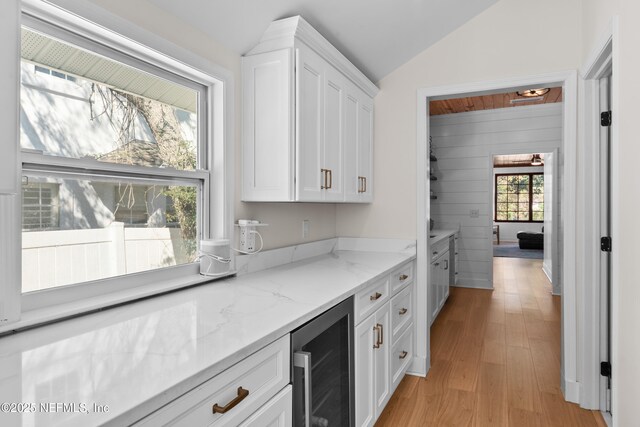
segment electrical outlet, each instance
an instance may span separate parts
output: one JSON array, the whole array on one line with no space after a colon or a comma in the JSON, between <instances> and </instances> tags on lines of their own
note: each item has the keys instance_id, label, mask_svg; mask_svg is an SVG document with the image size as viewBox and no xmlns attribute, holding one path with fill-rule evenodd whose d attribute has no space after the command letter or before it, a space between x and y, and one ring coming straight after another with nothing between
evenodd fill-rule
<instances>
[{"instance_id":1,"label":"electrical outlet","mask_svg":"<svg viewBox=\"0 0 640 427\"><path fill-rule=\"evenodd\" d=\"M471 209L470 212L470 217L473 218L478 218L479 216L479 209Z\"/></svg>"},{"instance_id":2,"label":"electrical outlet","mask_svg":"<svg viewBox=\"0 0 640 427\"><path fill-rule=\"evenodd\" d=\"M309 234L310 226L310 220L303 220L302 225L302 238L304 239L308 238Z\"/></svg>"},{"instance_id":3,"label":"electrical outlet","mask_svg":"<svg viewBox=\"0 0 640 427\"><path fill-rule=\"evenodd\" d=\"M246 252L253 252L255 249L255 226L248 225L243 223L240 227L240 250Z\"/></svg>"}]
</instances>

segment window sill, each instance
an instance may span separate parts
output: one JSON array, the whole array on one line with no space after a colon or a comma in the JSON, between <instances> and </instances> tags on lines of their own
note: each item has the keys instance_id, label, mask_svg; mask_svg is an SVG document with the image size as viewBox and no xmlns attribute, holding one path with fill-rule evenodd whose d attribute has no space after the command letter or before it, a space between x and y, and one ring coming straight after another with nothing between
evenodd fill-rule
<instances>
[{"instance_id":1,"label":"window sill","mask_svg":"<svg viewBox=\"0 0 640 427\"><path fill-rule=\"evenodd\" d=\"M12 334L36 327L85 315L124 304L133 303L139 300L218 280L235 275L236 271L231 271L228 275L217 277L202 276L198 274L135 287L97 296L86 298L68 303L55 305L31 310L23 312L20 320L8 324L0 325L0 336Z\"/></svg>"}]
</instances>

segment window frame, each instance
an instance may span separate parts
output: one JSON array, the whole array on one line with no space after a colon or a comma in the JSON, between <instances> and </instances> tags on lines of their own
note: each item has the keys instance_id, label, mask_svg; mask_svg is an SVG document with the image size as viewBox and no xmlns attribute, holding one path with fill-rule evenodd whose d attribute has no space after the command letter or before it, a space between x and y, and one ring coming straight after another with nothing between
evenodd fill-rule
<instances>
[{"instance_id":1,"label":"window frame","mask_svg":"<svg viewBox=\"0 0 640 427\"><path fill-rule=\"evenodd\" d=\"M229 238L233 231L233 76L231 72L130 23L94 5L83 2L60 2L65 8L36 0L23 0L15 36L19 47L20 29L24 26L86 49L85 41L91 43L91 49L101 49L97 53L127 64L145 70L140 63L153 67L152 73L175 81L176 77L192 82L206 89L203 96L199 96L198 120L207 121L204 126L198 126L198 163L196 171L157 170L151 175L146 167L49 156L36 152L19 152L17 164L11 164L11 160L0 161L0 166L9 166L19 177L23 169L63 172L72 170L81 170L88 175L105 171L110 174L144 178L163 177L169 179L202 180L201 214L199 239ZM175 266L21 294L21 201L19 195L21 187L19 179L13 192L4 191L0 196L0 210L11 213L0 222L0 231L5 232L10 242L0 247L0 251L13 248L5 261L0 264L7 272L7 279L0 286L0 294L5 297L5 303L0 305L0 333L61 319L208 281L213 278L200 276L198 263ZM21 56L18 48L17 67L19 71ZM13 103L15 98L9 96L6 104ZM17 82L18 106L20 78ZM233 274L234 265L233 260L229 274ZM17 267L9 268L17 260ZM14 142L19 148L19 137Z\"/></svg>"},{"instance_id":2,"label":"window frame","mask_svg":"<svg viewBox=\"0 0 640 427\"><path fill-rule=\"evenodd\" d=\"M544 172L522 172L520 173L510 173L494 174L494 222L507 223L543 223L545 220L533 220L533 176L544 176ZM498 177L509 176L521 176L525 175L529 176L529 220L497 220L498 211L497 207L498 203Z\"/></svg>"}]
</instances>

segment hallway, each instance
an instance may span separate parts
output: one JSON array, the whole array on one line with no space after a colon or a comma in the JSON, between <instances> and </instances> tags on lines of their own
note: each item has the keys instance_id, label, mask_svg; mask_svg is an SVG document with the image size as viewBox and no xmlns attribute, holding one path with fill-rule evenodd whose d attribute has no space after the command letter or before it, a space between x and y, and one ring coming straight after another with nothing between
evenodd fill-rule
<instances>
[{"instance_id":1,"label":"hallway","mask_svg":"<svg viewBox=\"0 0 640 427\"><path fill-rule=\"evenodd\" d=\"M431 328L431 368L426 378L407 376L400 385L378 421L377 426L605 426L599 413L581 409L576 405L565 402L560 392L560 297L551 295L551 286L541 268L542 260L510 258L494 258L494 291L459 288L452 288L449 299Z\"/></svg>"}]
</instances>

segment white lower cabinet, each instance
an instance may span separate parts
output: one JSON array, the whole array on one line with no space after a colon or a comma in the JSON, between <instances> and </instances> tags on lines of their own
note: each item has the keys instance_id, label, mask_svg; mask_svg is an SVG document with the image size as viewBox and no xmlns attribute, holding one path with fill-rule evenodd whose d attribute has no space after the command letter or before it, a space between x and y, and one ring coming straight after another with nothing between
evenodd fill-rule
<instances>
[{"instance_id":1,"label":"white lower cabinet","mask_svg":"<svg viewBox=\"0 0 640 427\"><path fill-rule=\"evenodd\" d=\"M139 421L135 426L156 426L160 425L181 426L236 426L248 419L257 411L272 411L262 405L285 405L285 401L274 402L272 399L290 383L290 338L288 334L253 354ZM291 407L290 403L284 419L288 416L288 424L263 424L257 420L250 426L275 425L291 425ZM279 422L279 414L272 419ZM273 411L279 411L277 407Z\"/></svg>"},{"instance_id":2,"label":"white lower cabinet","mask_svg":"<svg viewBox=\"0 0 640 427\"><path fill-rule=\"evenodd\" d=\"M391 362L391 381L392 391L396 391L395 390L404 376L413 358L414 353L413 340L413 333L414 335L413 325L411 325L393 345L390 356Z\"/></svg>"},{"instance_id":3,"label":"white lower cabinet","mask_svg":"<svg viewBox=\"0 0 640 427\"><path fill-rule=\"evenodd\" d=\"M356 380L356 426L368 426L373 424L384 408L391 395L389 354L390 350L390 332L389 328L390 322L390 304L385 304L366 320L356 327L355 362L356 370L355 374Z\"/></svg>"},{"instance_id":4,"label":"white lower cabinet","mask_svg":"<svg viewBox=\"0 0 640 427\"><path fill-rule=\"evenodd\" d=\"M365 426L371 426L375 421L375 417L374 396L375 392L374 353L374 345L376 341L376 319L374 314L355 327L355 342L354 346L355 368L355 410L356 426L360 427Z\"/></svg>"},{"instance_id":5,"label":"white lower cabinet","mask_svg":"<svg viewBox=\"0 0 640 427\"><path fill-rule=\"evenodd\" d=\"M449 250L440 253L436 259L431 264L431 271L429 287L429 305L430 323L431 325L439 313L449 295L450 271L450 257Z\"/></svg>"},{"instance_id":6,"label":"white lower cabinet","mask_svg":"<svg viewBox=\"0 0 640 427\"><path fill-rule=\"evenodd\" d=\"M292 386L288 385L277 395L240 425L240 427L292 427Z\"/></svg>"},{"instance_id":7,"label":"white lower cabinet","mask_svg":"<svg viewBox=\"0 0 640 427\"><path fill-rule=\"evenodd\" d=\"M355 326L355 418L357 427L373 426L387 404L392 394L413 360L413 324L412 299L414 284L404 272L401 280L405 283L395 288L396 292L372 313L372 314ZM355 297L357 302L359 297L362 301L371 300L371 295L377 296L370 285ZM393 272L389 278L380 279L374 283L393 281L397 272ZM405 271L413 272L414 264L410 263L404 266ZM357 313L362 312L356 309L356 321L358 321Z\"/></svg>"}]
</instances>

